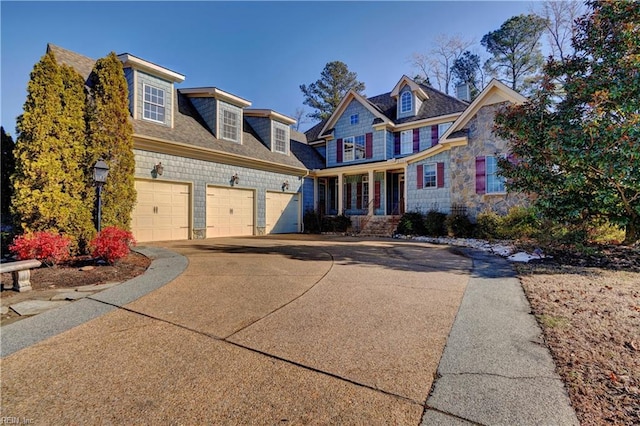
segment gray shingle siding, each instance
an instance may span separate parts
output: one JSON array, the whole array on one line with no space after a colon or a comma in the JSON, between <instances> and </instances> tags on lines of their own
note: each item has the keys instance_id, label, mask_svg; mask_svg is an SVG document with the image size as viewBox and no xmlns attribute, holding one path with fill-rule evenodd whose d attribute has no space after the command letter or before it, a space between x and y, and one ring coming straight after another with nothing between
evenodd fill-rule
<instances>
[{"instance_id":1,"label":"gray shingle siding","mask_svg":"<svg viewBox=\"0 0 640 426\"><path fill-rule=\"evenodd\" d=\"M407 184L407 211L417 211L422 213L426 213L431 210L435 210L449 213L451 202L451 180L450 175L451 171L449 150L428 158L419 162L409 164L407 168L407 174L405 180ZM435 164L440 162L444 163L444 188L417 188L417 165Z\"/></svg>"},{"instance_id":2,"label":"gray shingle siding","mask_svg":"<svg viewBox=\"0 0 640 426\"><path fill-rule=\"evenodd\" d=\"M191 98L191 102L205 122L211 132L215 135L217 135L217 117L216 113L217 109L216 99L203 97L204 98Z\"/></svg>"},{"instance_id":3,"label":"gray shingle siding","mask_svg":"<svg viewBox=\"0 0 640 426\"><path fill-rule=\"evenodd\" d=\"M246 116L245 119L252 128L256 133L260 139L270 150L272 149L271 142L271 119L264 117L256 117Z\"/></svg>"},{"instance_id":4,"label":"gray shingle siding","mask_svg":"<svg viewBox=\"0 0 640 426\"><path fill-rule=\"evenodd\" d=\"M144 85L149 85L164 90L165 110L165 117L163 125L171 127L171 122L173 103L173 87L172 83L167 81L135 69L137 84L135 95L137 106L137 110L134 116L136 119L143 120L144 100ZM159 124L161 123L158 123L154 121L154 123Z\"/></svg>"},{"instance_id":5,"label":"gray shingle siding","mask_svg":"<svg viewBox=\"0 0 640 426\"><path fill-rule=\"evenodd\" d=\"M125 78L127 82L128 89L128 93L129 111L132 116L134 116L133 106L134 104L133 99L134 101L134 95L135 91L134 84L134 71L130 68L125 68L124 71Z\"/></svg>"}]
</instances>

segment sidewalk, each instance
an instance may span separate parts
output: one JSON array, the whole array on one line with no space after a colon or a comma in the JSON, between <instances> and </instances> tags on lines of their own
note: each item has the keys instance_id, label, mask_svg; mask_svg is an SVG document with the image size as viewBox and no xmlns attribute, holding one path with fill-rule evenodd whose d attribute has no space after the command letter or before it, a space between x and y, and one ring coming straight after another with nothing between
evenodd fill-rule
<instances>
[{"instance_id":1,"label":"sidewalk","mask_svg":"<svg viewBox=\"0 0 640 426\"><path fill-rule=\"evenodd\" d=\"M542 333L530 310L529 304L510 264L505 259L476 250L466 249L466 254L473 258L473 270L461 305L447 342L438 370L438 377L428 401L421 426L434 425L579 425L562 381L555 371L555 365L548 349L542 339Z\"/></svg>"}]
</instances>

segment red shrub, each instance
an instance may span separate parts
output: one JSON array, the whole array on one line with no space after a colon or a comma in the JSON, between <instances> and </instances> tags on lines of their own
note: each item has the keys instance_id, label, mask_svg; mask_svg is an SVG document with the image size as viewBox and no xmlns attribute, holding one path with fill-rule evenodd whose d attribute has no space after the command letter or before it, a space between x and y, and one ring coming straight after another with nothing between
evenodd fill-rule
<instances>
[{"instance_id":1,"label":"red shrub","mask_svg":"<svg viewBox=\"0 0 640 426\"><path fill-rule=\"evenodd\" d=\"M69 253L71 242L71 237L45 231L40 231L34 233L22 235L15 238L13 242L9 247L10 251L16 254L19 260L32 259L37 259L50 266L65 260L69 258Z\"/></svg>"},{"instance_id":2,"label":"red shrub","mask_svg":"<svg viewBox=\"0 0 640 426\"><path fill-rule=\"evenodd\" d=\"M91 256L103 259L111 264L120 259L128 255L130 251L130 246L135 245L135 240L131 232L113 226L103 229L90 243Z\"/></svg>"}]
</instances>

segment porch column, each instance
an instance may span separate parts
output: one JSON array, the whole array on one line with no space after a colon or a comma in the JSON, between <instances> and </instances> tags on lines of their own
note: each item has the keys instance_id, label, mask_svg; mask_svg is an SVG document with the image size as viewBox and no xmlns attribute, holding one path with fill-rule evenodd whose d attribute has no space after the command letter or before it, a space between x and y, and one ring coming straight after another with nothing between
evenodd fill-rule
<instances>
[{"instance_id":1,"label":"porch column","mask_svg":"<svg viewBox=\"0 0 640 426\"><path fill-rule=\"evenodd\" d=\"M318 192L318 178L314 176L313 181L313 200L314 210L317 211L319 210L318 199L319 201Z\"/></svg>"},{"instance_id":2,"label":"porch column","mask_svg":"<svg viewBox=\"0 0 640 426\"><path fill-rule=\"evenodd\" d=\"M408 176L407 171L408 173L408 166L404 166L404 175L403 196L403 202L404 200L403 213L407 211L407 204L408 184Z\"/></svg>"},{"instance_id":3,"label":"porch column","mask_svg":"<svg viewBox=\"0 0 640 426\"><path fill-rule=\"evenodd\" d=\"M342 214L344 212L343 209L344 209L343 204L343 175L341 172L338 176L338 215Z\"/></svg>"},{"instance_id":4,"label":"porch column","mask_svg":"<svg viewBox=\"0 0 640 426\"><path fill-rule=\"evenodd\" d=\"M368 171L368 191L369 195L368 206L368 215L373 216L375 212L374 210L375 208L375 189L374 174L374 170L372 169Z\"/></svg>"}]
</instances>

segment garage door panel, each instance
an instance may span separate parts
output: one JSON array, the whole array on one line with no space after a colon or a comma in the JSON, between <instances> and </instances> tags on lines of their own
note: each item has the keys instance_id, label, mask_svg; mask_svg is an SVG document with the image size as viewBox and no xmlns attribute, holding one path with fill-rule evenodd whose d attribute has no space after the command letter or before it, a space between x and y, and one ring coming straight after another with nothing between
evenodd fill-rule
<instances>
[{"instance_id":1,"label":"garage door panel","mask_svg":"<svg viewBox=\"0 0 640 426\"><path fill-rule=\"evenodd\" d=\"M300 231L299 222L299 194L283 193L267 193L266 205L267 215L266 217L267 233L295 233Z\"/></svg>"},{"instance_id":2,"label":"garage door panel","mask_svg":"<svg viewBox=\"0 0 640 426\"><path fill-rule=\"evenodd\" d=\"M253 190L233 188L207 187L207 212L206 216L208 237L233 236L242 236L253 235L254 226L255 199Z\"/></svg>"},{"instance_id":3,"label":"garage door panel","mask_svg":"<svg viewBox=\"0 0 640 426\"><path fill-rule=\"evenodd\" d=\"M189 213L190 185L169 182L136 180L135 184L137 193L137 203L132 214L132 229L135 237L139 242L152 241L175 240L189 239Z\"/></svg>"}]
</instances>

